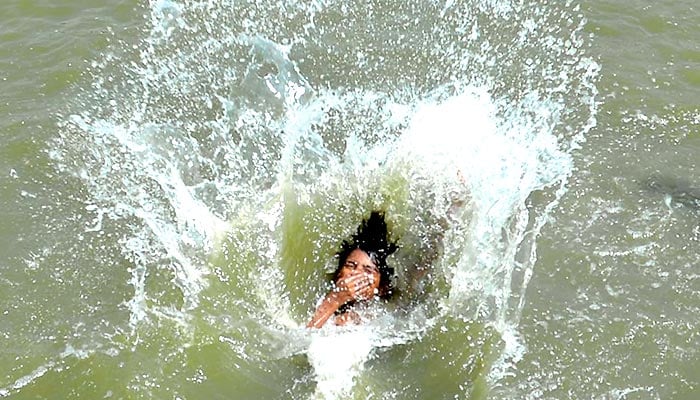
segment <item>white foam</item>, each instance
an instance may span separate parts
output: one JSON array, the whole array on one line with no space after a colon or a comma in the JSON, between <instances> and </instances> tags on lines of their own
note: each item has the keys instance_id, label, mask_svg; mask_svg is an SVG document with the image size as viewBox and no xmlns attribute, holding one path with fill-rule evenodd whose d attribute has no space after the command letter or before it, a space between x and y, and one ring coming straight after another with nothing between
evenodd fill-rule
<instances>
[{"instance_id":1,"label":"white foam","mask_svg":"<svg viewBox=\"0 0 700 400\"><path fill-rule=\"evenodd\" d=\"M308 359L314 369L317 383L316 396L325 399L336 399L347 398L352 390L355 378L363 371L365 362L369 359L374 348L374 335L365 327L338 328L328 327L313 333L311 342L307 352Z\"/></svg>"},{"instance_id":2,"label":"white foam","mask_svg":"<svg viewBox=\"0 0 700 400\"><path fill-rule=\"evenodd\" d=\"M456 178L458 171L462 173L469 184L480 189L483 182L497 174L491 170L502 168L497 156L510 149L502 149L503 142L496 132L495 108L486 91L478 88L471 88L465 92L442 101L429 99L418 104L406 132L402 135L396 152L398 157L420 165L417 169L427 169L426 175L437 178L445 176L451 179Z\"/></svg>"}]
</instances>

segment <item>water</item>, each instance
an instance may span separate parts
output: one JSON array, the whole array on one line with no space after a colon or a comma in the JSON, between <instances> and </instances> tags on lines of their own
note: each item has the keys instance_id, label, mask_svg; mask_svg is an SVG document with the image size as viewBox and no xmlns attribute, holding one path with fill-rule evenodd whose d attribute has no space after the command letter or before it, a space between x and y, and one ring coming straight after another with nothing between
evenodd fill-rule
<instances>
[{"instance_id":1,"label":"water","mask_svg":"<svg viewBox=\"0 0 700 400\"><path fill-rule=\"evenodd\" d=\"M1 229L0 396L15 398L500 398L695 399L699 394L698 277L694 250L699 240L700 183L697 178L698 65L697 26L700 14L691 2L614 4L603 1L536 3L481 1L461 2L220 2L130 1L60 5L6 1L2 5L3 146L0 155ZM391 261L399 272L400 295L365 326L310 332L303 328L325 287L336 247L374 207L384 209L401 249ZM426 281L413 282L412 267L441 236L444 246ZM463 206L449 211L454 198Z\"/></svg>"}]
</instances>

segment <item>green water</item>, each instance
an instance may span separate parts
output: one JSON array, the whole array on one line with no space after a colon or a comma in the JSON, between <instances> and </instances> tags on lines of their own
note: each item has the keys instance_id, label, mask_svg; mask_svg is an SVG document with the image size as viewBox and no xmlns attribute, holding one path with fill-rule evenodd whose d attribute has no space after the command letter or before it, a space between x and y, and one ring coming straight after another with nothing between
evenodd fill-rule
<instances>
[{"instance_id":1,"label":"green water","mask_svg":"<svg viewBox=\"0 0 700 400\"><path fill-rule=\"evenodd\" d=\"M409 180L400 169L372 184L381 189L366 197L353 197L352 190L323 185L313 197L287 181L279 193L261 194L260 201L223 213L233 233L217 242L211 251L182 245L185 259L203 260L212 273L200 278L184 268L171 268L172 255L158 257L140 248L154 238L132 230L131 218L118 219L120 207L99 201L111 192L119 192L128 175L100 173L103 158L113 165L133 165L118 147L106 156L87 136L74 139L88 144L80 156L56 157L70 115L85 112L94 117L141 106L121 96L142 84L128 81L121 67L140 60L135 46L147 35L150 4L132 1L90 2L30 2L6 0L0 4L0 136L0 255L0 396L21 399L116 398L211 399L306 398L314 396L314 370L304 355L280 345L297 339L278 326L285 320L269 310L278 310L294 323L303 324L324 288L324 267L331 259L337 240L350 233L367 208L382 207L394 213L394 230L407 236L412 198L406 190ZM355 398L624 399L697 399L700 395L700 284L696 254L700 239L699 111L700 91L700 10L689 0L669 2L580 1L586 54L599 64L596 125L572 153L574 165L567 187L537 239L537 258L523 295L523 309L509 309L523 348L505 374L496 372L506 342L491 324L459 314L438 312L451 287L448 276L434 284L427 313L444 319L406 342L380 349L366 362L353 391ZM394 81L375 71L357 70L343 55L343 38L329 32L318 47L342 49L337 51L307 50L321 61L296 60L308 81L391 91L405 80L424 87L444 80L431 63L443 53L414 51L420 40L394 52L365 50L367 58L388 57L386 76L403 75ZM170 101L153 86L148 102L160 104L178 120L217 113L199 105L187 106L186 99L209 82L209 75L188 58L184 68L198 78L191 92ZM274 208L279 196L282 200L280 231L271 230L252 216ZM404 4L374 2L372 10L377 15L417 15ZM124 198L143 196L159 211L160 196L149 197L162 182L143 181L144 192L127 193ZM536 211L555 196L552 188L531 193L528 205ZM525 80L501 81L493 91L516 94ZM427 20L410 26L414 37L434 39ZM367 43L379 46L371 32L384 26L379 16L361 32ZM177 207L163 207L156 221L183 220ZM353 27L373 18L357 5ZM287 10L265 3L258 7L284 15L295 12L287 2ZM267 286L256 281L263 270L278 281ZM343 26L328 12L316 23ZM255 20L255 7L250 6L236 16ZM506 61L510 43L493 43ZM285 156L271 144L271 156L260 165ZM346 195L343 208L323 201ZM573 29L574 23L563 20L551 29ZM263 172L250 185L269 185ZM195 297L182 288L196 290L200 279L206 283ZM230 9L212 1L220 15ZM280 110L263 98L274 116ZM142 319L134 310L153 310ZM479 25L488 27L490 19L480 16ZM197 171L202 176L214 175L213 169ZM150 140L154 148L164 143L156 137ZM519 76L510 69L498 77ZM186 227L176 233L189 238ZM379 116L366 111L368 121ZM283 28L296 29L294 20ZM288 31L279 29L280 42Z\"/></svg>"}]
</instances>

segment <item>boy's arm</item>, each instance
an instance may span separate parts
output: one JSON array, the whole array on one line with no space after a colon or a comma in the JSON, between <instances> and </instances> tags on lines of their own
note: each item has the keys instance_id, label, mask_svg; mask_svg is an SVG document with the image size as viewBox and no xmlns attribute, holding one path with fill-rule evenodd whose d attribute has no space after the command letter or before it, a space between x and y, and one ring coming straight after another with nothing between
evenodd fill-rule
<instances>
[{"instance_id":1,"label":"boy's arm","mask_svg":"<svg viewBox=\"0 0 700 400\"><path fill-rule=\"evenodd\" d=\"M352 299L347 291L339 291L333 290L326 295L316 310L312 318L307 324L307 328L321 328L340 307Z\"/></svg>"}]
</instances>

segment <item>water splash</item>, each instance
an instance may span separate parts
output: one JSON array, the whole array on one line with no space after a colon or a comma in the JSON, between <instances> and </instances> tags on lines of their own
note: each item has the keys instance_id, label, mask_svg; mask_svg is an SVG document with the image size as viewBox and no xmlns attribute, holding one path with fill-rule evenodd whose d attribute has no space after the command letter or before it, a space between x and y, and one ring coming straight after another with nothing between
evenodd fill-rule
<instances>
[{"instance_id":1,"label":"water splash","mask_svg":"<svg viewBox=\"0 0 700 400\"><path fill-rule=\"evenodd\" d=\"M564 192L572 167L571 154L595 122L595 63L587 59L581 33L583 22L576 6L483 1L472 2L371 4L369 11L345 2L265 2L255 5L225 1L190 4L160 0L149 3L145 37L138 47L121 49L124 62L115 67L113 54L95 65L95 82L61 126L62 136L53 155L59 170L78 176L92 196L96 222L86 229L116 229L131 272L130 328L137 336L142 328L171 318L190 332L181 346L191 346L197 322L224 331L238 329L244 334L266 329L283 338L294 337L309 311L308 286L322 292L317 271L370 207L386 208L397 232L403 233L403 253L417 255L423 245L416 227L436 231L435 221L453 221L444 234L444 250L433 267L435 283L421 305L411 305L411 318L381 326L382 335L325 333L310 341L308 350L319 394L330 399L348 392L375 349L419 340L442 319L470 320L492 326L505 344L486 374L496 383L525 351L518 340L517 325L535 260L537 235ZM320 356L322 349L346 342L349 334L357 345L343 366ZM264 364L270 360L245 346L233 350L240 356ZM285 234L296 212L302 214L303 228ZM456 193L466 203L457 214L449 212ZM218 318L222 308L234 319ZM309 249L293 250L304 242Z\"/></svg>"}]
</instances>

